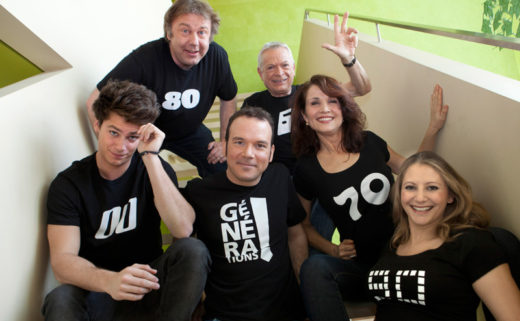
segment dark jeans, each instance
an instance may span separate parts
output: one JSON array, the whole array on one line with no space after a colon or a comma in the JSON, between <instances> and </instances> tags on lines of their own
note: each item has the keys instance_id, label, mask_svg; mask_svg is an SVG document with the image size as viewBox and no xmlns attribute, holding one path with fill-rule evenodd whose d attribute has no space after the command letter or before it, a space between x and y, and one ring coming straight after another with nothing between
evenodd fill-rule
<instances>
[{"instance_id":1,"label":"dark jeans","mask_svg":"<svg viewBox=\"0 0 520 321\"><path fill-rule=\"evenodd\" d=\"M225 171L227 167L226 163L209 164L207 158L209 154L208 144L214 140L211 132L205 125L201 124L196 131L189 135L179 139L171 140L165 139L161 148L168 150L183 158L195 166L198 170L199 176L204 177L218 172Z\"/></svg>"},{"instance_id":2,"label":"dark jeans","mask_svg":"<svg viewBox=\"0 0 520 321\"><path fill-rule=\"evenodd\" d=\"M355 260L344 260L324 254L316 254L308 258L302 265L300 273L302 295L307 312L311 321L339 321L350 320L344 304L344 299L355 300L360 300L367 299L368 295L367 290L367 274L371 265L359 262Z\"/></svg>"},{"instance_id":3,"label":"dark jeans","mask_svg":"<svg viewBox=\"0 0 520 321\"><path fill-rule=\"evenodd\" d=\"M123 321L168 320L189 321L194 310L200 300L205 284L211 261L207 248L201 241L193 238L183 238L174 242L162 256L152 262L150 266L156 269L161 289L147 293L141 301L115 301L106 293L92 292L70 285L61 285L54 289L46 296L42 309L45 320L60 321L92 320L99 321L111 321L119 320Z\"/></svg>"},{"instance_id":4,"label":"dark jeans","mask_svg":"<svg viewBox=\"0 0 520 321\"><path fill-rule=\"evenodd\" d=\"M321 236L330 241L332 238L335 228L335 226L331 219L325 210L320 204L318 200L315 200L313 204L311 209L310 220L312 225ZM310 246L309 247L309 256L317 254L324 254L321 251Z\"/></svg>"}]
</instances>

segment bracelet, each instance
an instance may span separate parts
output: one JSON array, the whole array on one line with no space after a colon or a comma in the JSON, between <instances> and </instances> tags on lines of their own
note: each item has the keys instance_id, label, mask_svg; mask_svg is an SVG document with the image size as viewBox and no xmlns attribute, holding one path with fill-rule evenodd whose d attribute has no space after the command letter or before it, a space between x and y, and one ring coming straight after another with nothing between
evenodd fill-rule
<instances>
[{"instance_id":1,"label":"bracelet","mask_svg":"<svg viewBox=\"0 0 520 321\"><path fill-rule=\"evenodd\" d=\"M356 62L356 58L354 55L354 57L350 63L343 63L344 66L348 68L353 66Z\"/></svg>"},{"instance_id":2,"label":"bracelet","mask_svg":"<svg viewBox=\"0 0 520 321\"><path fill-rule=\"evenodd\" d=\"M147 151L144 151L138 154L141 156L141 157L148 154L157 155L159 155L159 151L151 151L145 150Z\"/></svg>"}]
</instances>

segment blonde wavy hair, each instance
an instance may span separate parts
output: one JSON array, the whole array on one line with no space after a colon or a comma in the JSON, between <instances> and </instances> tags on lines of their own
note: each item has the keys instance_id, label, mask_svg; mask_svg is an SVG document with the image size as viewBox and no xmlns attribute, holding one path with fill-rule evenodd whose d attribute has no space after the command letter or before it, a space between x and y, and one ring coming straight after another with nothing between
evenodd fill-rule
<instances>
[{"instance_id":1,"label":"blonde wavy hair","mask_svg":"<svg viewBox=\"0 0 520 321\"><path fill-rule=\"evenodd\" d=\"M415 164L421 164L429 166L439 174L447 185L450 195L453 197L454 201L446 206L445 212L441 221L437 227L437 235L446 241L452 240L457 236L457 232L467 227L486 228L489 224L489 215L485 209L479 204L473 201L471 187L445 160L434 152L424 151L415 154L409 157L403 164L393 187L392 195L393 205L393 217L396 228L393 236L391 240L391 247L396 248L410 239L410 230L408 221L408 217L401 204L401 190L404 176L409 168Z\"/></svg>"}]
</instances>

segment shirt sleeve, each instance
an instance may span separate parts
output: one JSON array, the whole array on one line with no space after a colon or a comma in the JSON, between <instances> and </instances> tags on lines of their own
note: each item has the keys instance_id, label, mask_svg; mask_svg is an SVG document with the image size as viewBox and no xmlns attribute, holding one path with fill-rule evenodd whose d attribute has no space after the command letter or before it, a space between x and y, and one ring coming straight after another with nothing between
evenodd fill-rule
<instances>
[{"instance_id":1,"label":"shirt sleeve","mask_svg":"<svg viewBox=\"0 0 520 321\"><path fill-rule=\"evenodd\" d=\"M179 190L188 203L192 206L195 211L195 220L193 225L195 233L199 228L199 226L200 220L197 218L199 217L198 212L199 210L197 202L194 191L197 187L195 187L203 181L199 178L196 178L189 181L188 182L185 188L180 188Z\"/></svg>"},{"instance_id":2,"label":"shirt sleeve","mask_svg":"<svg viewBox=\"0 0 520 321\"><path fill-rule=\"evenodd\" d=\"M236 96L238 89L231 70L227 53L223 48L215 43L219 60L220 72L221 85L220 86L217 95L220 99L228 101L232 99Z\"/></svg>"},{"instance_id":3,"label":"shirt sleeve","mask_svg":"<svg viewBox=\"0 0 520 321\"><path fill-rule=\"evenodd\" d=\"M59 174L51 184L49 189L47 201L47 224L80 226L80 217L78 207L80 202L80 198L75 187L71 184L69 180L60 175Z\"/></svg>"},{"instance_id":4,"label":"shirt sleeve","mask_svg":"<svg viewBox=\"0 0 520 321\"><path fill-rule=\"evenodd\" d=\"M191 197L193 189L193 188L197 183L197 181L201 181L200 177L195 179L193 179L187 182L186 186L184 188L180 188L179 190L188 203L193 206L196 205L192 197Z\"/></svg>"},{"instance_id":5,"label":"shirt sleeve","mask_svg":"<svg viewBox=\"0 0 520 321\"><path fill-rule=\"evenodd\" d=\"M371 144L375 145L377 150L383 154L385 162L388 162L390 158L390 155L388 150L388 146L385 140L371 131L366 131L367 139L366 141L370 144Z\"/></svg>"},{"instance_id":6,"label":"shirt sleeve","mask_svg":"<svg viewBox=\"0 0 520 321\"><path fill-rule=\"evenodd\" d=\"M144 76L144 69L143 65L139 62L138 55L138 48L129 54L118 63L97 85L98 90L101 90L106 84L110 80L128 80L137 83L141 83Z\"/></svg>"},{"instance_id":7,"label":"shirt sleeve","mask_svg":"<svg viewBox=\"0 0 520 321\"><path fill-rule=\"evenodd\" d=\"M287 220L287 226L293 226L303 221L306 217L306 213L301 203L299 198L297 196L296 191L293 184L289 178L288 187L288 196L289 206Z\"/></svg>"},{"instance_id":8,"label":"shirt sleeve","mask_svg":"<svg viewBox=\"0 0 520 321\"><path fill-rule=\"evenodd\" d=\"M176 187L178 188L178 182L176 174L171 165L167 162L161 157L161 162L163 167L167 174L170 178Z\"/></svg>"},{"instance_id":9,"label":"shirt sleeve","mask_svg":"<svg viewBox=\"0 0 520 321\"><path fill-rule=\"evenodd\" d=\"M294 185L296 192L304 198L308 200L313 200L316 196L315 191L314 193L313 185L310 181L308 175L312 174L311 173L308 165L310 160L310 159L306 157L301 157L297 162L294 169L293 178Z\"/></svg>"},{"instance_id":10,"label":"shirt sleeve","mask_svg":"<svg viewBox=\"0 0 520 321\"><path fill-rule=\"evenodd\" d=\"M495 241L491 233L485 230L473 229L469 229L464 231L459 235L461 246L460 254L462 271L465 271L469 279L472 283L499 265L507 262L503 250Z\"/></svg>"}]
</instances>

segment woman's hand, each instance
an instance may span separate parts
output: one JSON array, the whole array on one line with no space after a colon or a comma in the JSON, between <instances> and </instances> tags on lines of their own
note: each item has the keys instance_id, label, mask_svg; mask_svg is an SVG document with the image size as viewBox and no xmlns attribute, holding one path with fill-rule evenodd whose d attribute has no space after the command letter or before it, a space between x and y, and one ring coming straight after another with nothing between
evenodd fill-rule
<instances>
[{"instance_id":1,"label":"woman's hand","mask_svg":"<svg viewBox=\"0 0 520 321\"><path fill-rule=\"evenodd\" d=\"M357 29L353 28L347 26L348 17L349 13L345 11L340 28L339 23L339 19L338 15L335 15L334 20L334 26L335 44L333 45L326 43L322 44L322 47L331 51L335 53L341 60L343 64L349 63L354 59L355 51L357 47L358 43L358 33Z\"/></svg>"},{"instance_id":2,"label":"woman's hand","mask_svg":"<svg viewBox=\"0 0 520 321\"><path fill-rule=\"evenodd\" d=\"M435 133L439 131L444 125L446 121L447 117L448 109L449 109L448 105L443 105L443 90L440 85L436 84L434 88L433 92L431 96L430 111L430 122L429 126Z\"/></svg>"},{"instance_id":3,"label":"woman's hand","mask_svg":"<svg viewBox=\"0 0 520 321\"><path fill-rule=\"evenodd\" d=\"M345 239L338 245L336 245L336 250L335 248L334 256L335 256L344 260L348 260L353 258L356 257L356 251L354 243L354 241L350 239Z\"/></svg>"}]
</instances>

